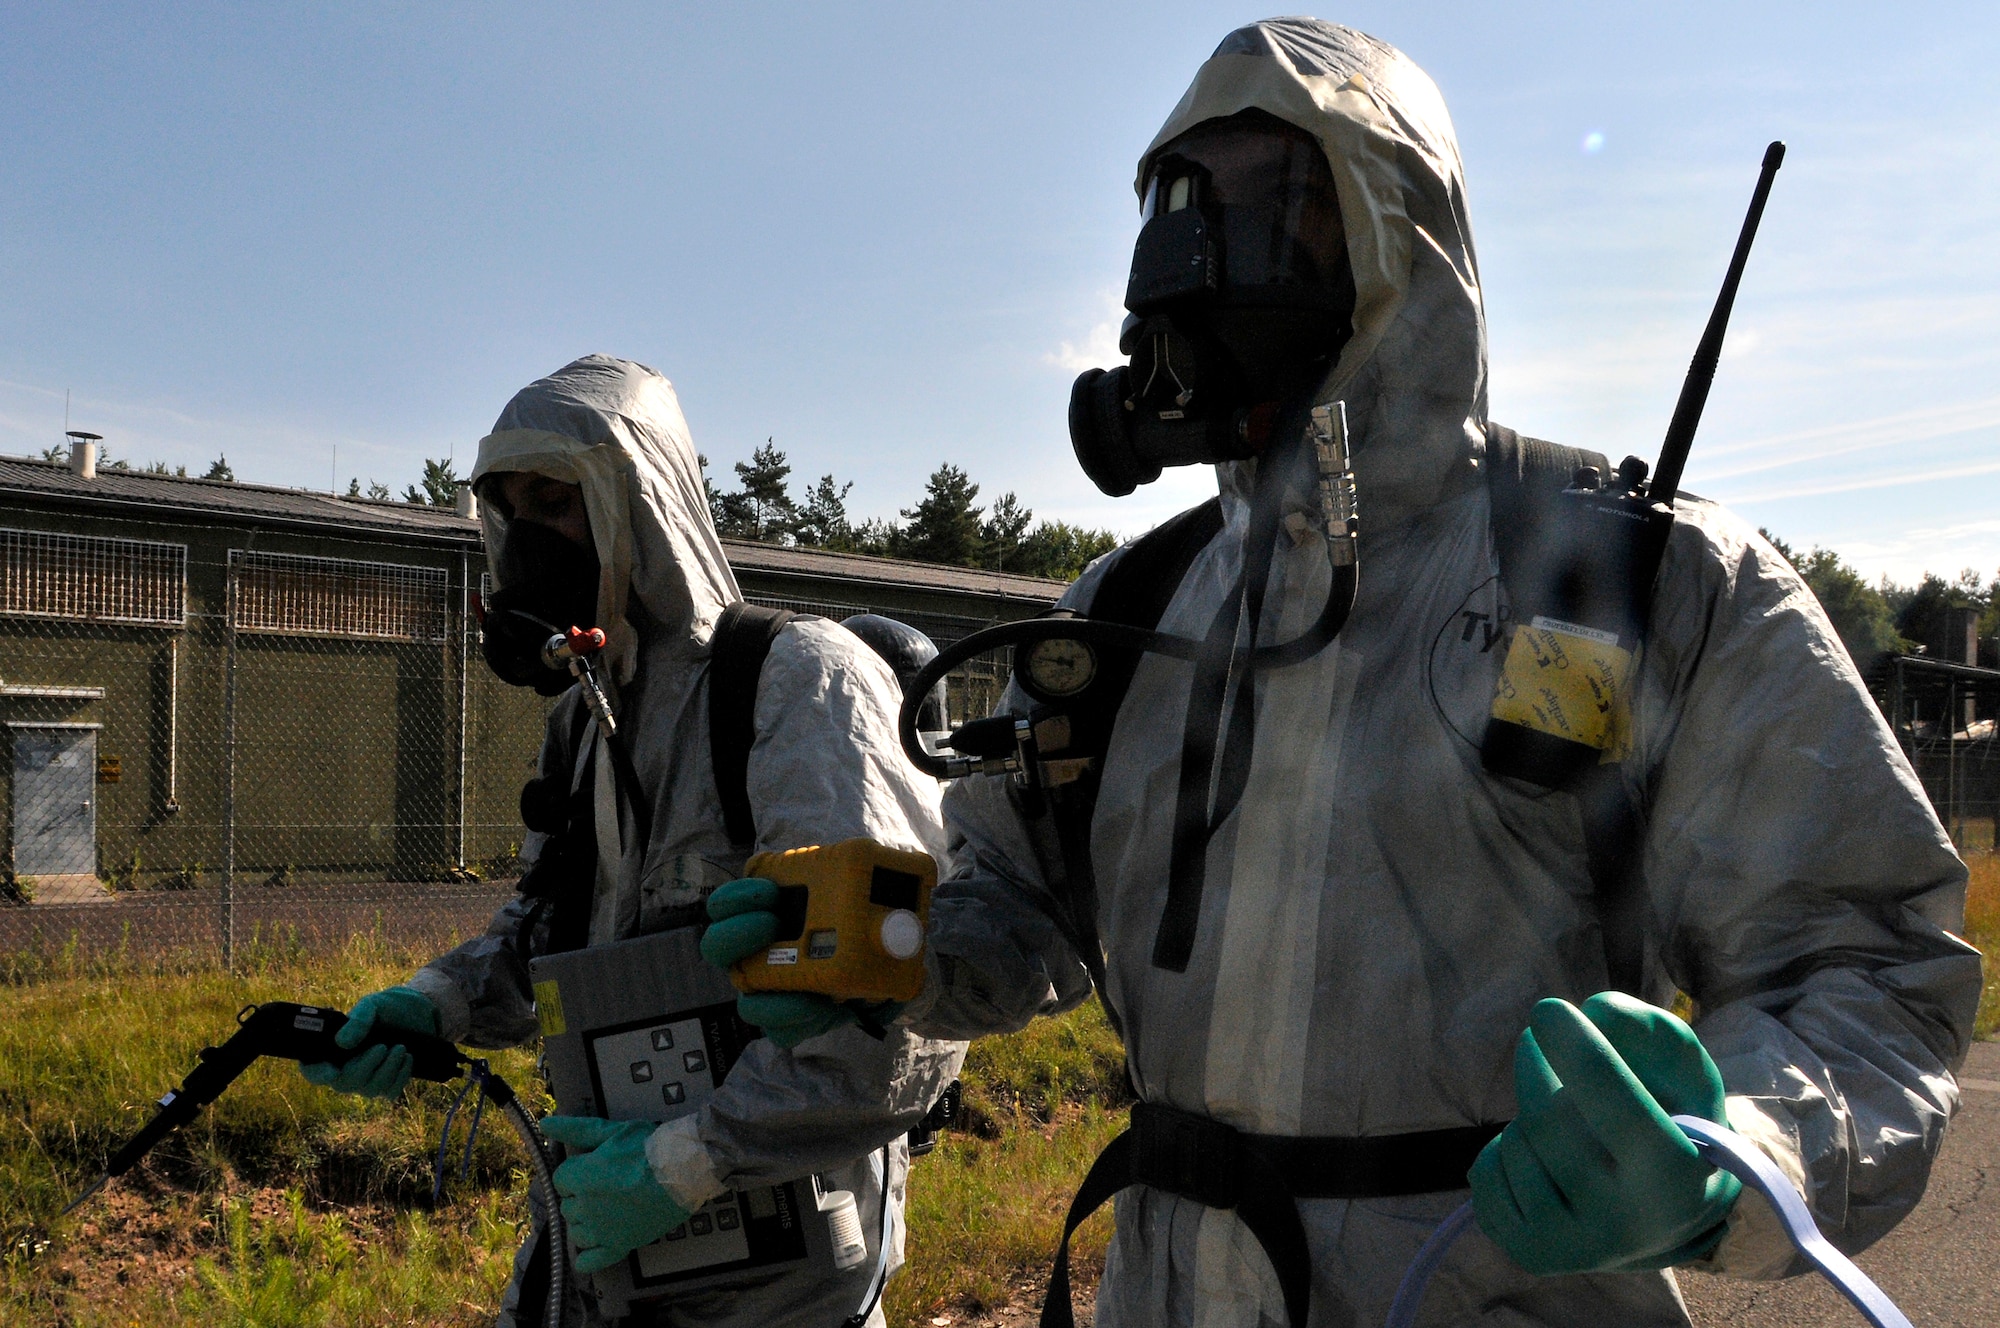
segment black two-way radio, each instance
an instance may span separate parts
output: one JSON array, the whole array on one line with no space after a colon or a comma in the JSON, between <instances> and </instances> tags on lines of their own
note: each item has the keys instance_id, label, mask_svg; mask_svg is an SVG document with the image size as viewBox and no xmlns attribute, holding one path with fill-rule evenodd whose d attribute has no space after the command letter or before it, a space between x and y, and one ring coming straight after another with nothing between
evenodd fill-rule
<instances>
[{"instance_id":1,"label":"black two-way radio","mask_svg":"<svg viewBox=\"0 0 2000 1328\"><path fill-rule=\"evenodd\" d=\"M1552 788L1561 787L1592 765L1622 760L1630 746L1630 692L1657 576L1673 521L1674 500L1714 377L1738 286L1785 146L1773 141L1768 150L1720 292L1693 359L1649 482L1646 462L1630 456L1608 477L1587 466L1543 510L1534 537L1517 540L1522 566L1504 568L1515 628L1496 691L1481 752L1486 770Z\"/></svg>"}]
</instances>

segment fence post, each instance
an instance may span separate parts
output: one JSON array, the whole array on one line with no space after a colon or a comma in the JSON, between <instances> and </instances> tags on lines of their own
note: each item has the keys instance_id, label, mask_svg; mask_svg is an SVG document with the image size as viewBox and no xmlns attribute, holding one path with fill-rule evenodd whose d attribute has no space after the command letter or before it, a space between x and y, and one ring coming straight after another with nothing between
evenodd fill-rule
<instances>
[{"instance_id":1,"label":"fence post","mask_svg":"<svg viewBox=\"0 0 2000 1328\"><path fill-rule=\"evenodd\" d=\"M470 586L470 556L461 552L460 585L461 590L457 629L456 666L458 677L457 784L456 813L457 828L456 865L462 872L466 867L466 808L468 716L468 678L471 641Z\"/></svg>"},{"instance_id":2,"label":"fence post","mask_svg":"<svg viewBox=\"0 0 2000 1328\"><path fill-rule=\"evenodd\" d=\"M1956 757L1957 753L1956 731L1958 720L1958 689L1956 679L1947 681L1945 716L1945 727L1947 743L1947 810L1945 820L1947 831L1955 849L1962 848L1959 818Z\"/></svg>"},{"instance_id":3,"label":"fence post","mask_svg":"<svg viewBox=\"0 0 2000 1328\"><path fill-rule=\"evenodd\" d=\"M238 582L236 560L232 551L226 578L225 606L226 656L223 750L224 771L222 809L223 853L221 903L222 954L225 971L233 972L235 945L233 906L236 846L235 840L236 712L238 662L237 603Z\"/></svg>"}]
</instances>

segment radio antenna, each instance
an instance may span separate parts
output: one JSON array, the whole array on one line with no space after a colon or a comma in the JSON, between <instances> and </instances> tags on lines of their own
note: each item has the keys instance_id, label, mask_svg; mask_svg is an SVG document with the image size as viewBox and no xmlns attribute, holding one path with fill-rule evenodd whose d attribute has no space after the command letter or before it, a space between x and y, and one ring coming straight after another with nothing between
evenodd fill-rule
<instances>
[{"instance_id":1,"label":"radio antenna","mask_svg":"<svg viewBox=\"0 0 2000 1328\"><path fill-rule=\"evenodd\" d=\"M1723 285L1703 335L1697 347L1664 440L1647 494L1650 501L1671 507L1678 489L1689 453L1717 369L1720 353L1737 290L1776 174L1785 156L1785 143L1776 140L1767 146L1758 180Z\"/></svg>"}]
</instances>

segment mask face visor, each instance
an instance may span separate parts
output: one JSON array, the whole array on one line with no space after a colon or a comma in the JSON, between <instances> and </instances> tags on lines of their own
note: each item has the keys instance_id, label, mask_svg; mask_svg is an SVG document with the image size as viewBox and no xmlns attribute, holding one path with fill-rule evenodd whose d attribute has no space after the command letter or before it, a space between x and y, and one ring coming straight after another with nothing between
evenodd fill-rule
<instances>
[{"instance_id":1,"label":"mask face visor","mask_svg":"<svg viewBox=\"0 0 2000 1328\"><path fill-rule=\"evenodd\" d=\"M1322 146L1306 132L1265 113L1251 110L1226 119L1206 122L1175 139L1153 164L1141 210L1149 230L1156 221L1173 222L1189 211L1198 214L1212 239L1217 264L1212 283L1226 302L1285 305L1330 300L1351 291L1344 232L1334 180Z\"/></svg>"}]
</instances>

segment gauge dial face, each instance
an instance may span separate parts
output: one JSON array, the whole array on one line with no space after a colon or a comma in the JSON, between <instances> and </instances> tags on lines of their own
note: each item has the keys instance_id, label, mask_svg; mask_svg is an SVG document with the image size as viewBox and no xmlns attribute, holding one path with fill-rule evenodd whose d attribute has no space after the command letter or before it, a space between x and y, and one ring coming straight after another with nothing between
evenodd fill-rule
<instances>
[{"instance_id":1,"label":"gauge dial face","mask_svg":"<svg viewBox=\"0 0 2000 1328\"><path fill-rule=\"evenodd\" d=\"M1028 647L1024 661L1024 676L1034 689L1053 699L1072 696L1086 688L1094 678L1097 666L1094 651L1082 641L1058 638L1039 641Z\"/></svg>"}]
</instances>

